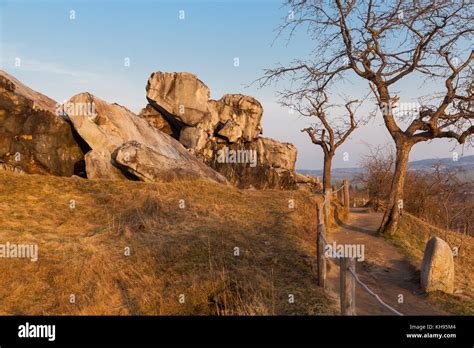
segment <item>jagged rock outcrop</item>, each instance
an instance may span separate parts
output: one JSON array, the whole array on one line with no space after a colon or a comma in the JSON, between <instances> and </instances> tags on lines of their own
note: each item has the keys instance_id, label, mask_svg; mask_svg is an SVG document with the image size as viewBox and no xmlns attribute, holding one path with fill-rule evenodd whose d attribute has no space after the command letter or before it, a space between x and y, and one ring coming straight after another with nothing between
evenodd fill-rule
<instances>
[{"instance_id":1,"label":"jagged rock outcrop","mask_svg":"<svg viewBox=\"0 0 474 348\"><path fill-rule=\"evenodd\" d=\"M249 188L251 187L259 189L273 188L282 189L296 189L297 187L294 177L294 173L291 169L283 167L278 163L268 161L268 145L277 142L272 139L260 138L253 142L226 144L217 144L209 165L239 187L244 188ZM296 150L292 144L279 144L283 147L287 148L288 152L285 156L286 158L296 157ZM279 161L278 162L283 163L286 161ZM291 163L287 163L291 168Z\"/></svg>"},{"instance_id":2,"label":"jagged rock outcrop","mask_svg":"<svg viewBox=\"0 0 474 348\"><path fill-rule=\"evenodd\" d=\"M228 180L242 188L274 188L289 189L318 184L294 172L297 151L293 145L262 137L261 121L263 113L262 105L253 97L237 94L227 94L218 100L211 100L209 88L192 73L153 73L148 81L147 90L148 105L137 115L120 105L108 103L88 93L78 94L62 105L47 97L30 89L5 72L0 72L0 169L22 173L36 173L68 176L75 175L86 176L92 179L138 179L147 181L204 178L224 183Z\"/></svg>"},{"instance_id":3,"label":"jagged rock outcrop","mask_svg":"<svg viewBox=\"0 0 474 348\"><path fill-rule=\"evenodd\" d=\"M261 121L263 113L263 107L255 98L239 94L227 94L218 100L211 100L209 88L193 74L182 72L165 73L157 71L150 76L147 86L147 98L149 103L144 110L154 109L177 135L175 136L187 149L239 187L272 188L293 189L298 187L295 177L296 148L292 144L282 143L272 139L259 137L262 133ZM223 152L230 155L222 156Z\"/></svg>"},{"instance_id":4,"label":"jagged rock outcrop","mask_svg":"<svg viewBox=\"0 0 474 348\"><path fill-rule=\"evenodd\" d=\"M259 138L256 140L257 148L257 152L259 155L259 163L268 163L271 167L275 168L279 168L291 171L293 171L295 167L297 156L297 150L295 146L289 143L282 143L273 139L267 138Z\"/></svg>"},{"instance_id":5,"label":"jagged rock outcrop","mask_svg":"<svg viewBox=\"0 0 474 348\"><path fill-rule=\"evenodd\" d=\"M202 178L224 183L226 179L192 155L177 140L153 127L143 118L134 114L129 110L117 104L110 104L88 93L82 93L72 97L66 104L65 110L70 109L74 112L68 112L68 116L79 135L90 147L92 151L86 154L86 169L88 178L101 178L112 179L136 177L142 180L151 181L166 181L170 179Z\"/></svg>"},{"instance_id":6,"label":"jagged rock outcrop","mask_svg":"<svg viewBox=\"0 0 474 348\"><path fill-rule=\"evenodd\" d=\"M255 98L238 94L226 94L219 100L210 104L216 109L212 111L218 114L218 124L223 126L216 132L220 136L226 138L228 142L232 143L241 140L245 142L250 142L256 139L262 132L261 121L263 113L263 107Z\"/></svg>"},{"instance_id":7,"label":"jagged rock outcrop","mask_svg":"<svg viewBox=\"0 0 474 348\"><path fill-rule=\"evenodd\" d=\"M50 174L64 176L71 176L78 173L80 167L82 167L84 154L74 137L73 131L70 126L57 112L57 102L27 87L4 71L0 71L0 160L5 168L17 168L13 171L42 174Z\"/></svg>"}]
</instances>

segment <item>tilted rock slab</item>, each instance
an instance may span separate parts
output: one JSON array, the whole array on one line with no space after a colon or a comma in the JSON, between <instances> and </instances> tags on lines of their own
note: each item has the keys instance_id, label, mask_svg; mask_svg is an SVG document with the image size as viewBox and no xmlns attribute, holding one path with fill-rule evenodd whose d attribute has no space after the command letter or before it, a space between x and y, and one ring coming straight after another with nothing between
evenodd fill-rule
<instances>
[{"instance_id":1,"label":"tilted rock slab","mask_svg":"<svg viewBox=\"0 0 474 348\"><path fill-rule=\"evenodd\" d=\"M78 113L67 113L77 132L91 148L93 152L86 155L86 169L88 178L126 178L130 167L125 162L117 163L113 154L126 143L133 141L141 146L139 150L146 149L147 157L141 156L136 156L137 159L146 159L145 164L138 163L133 165L137 168L154 166L161 169L162 174L169 170L181 170L193 177L198 177L224 183L226 179L220 175L193 156L176 140L166 134L155 129L143 118L136 115L126 108L117 104L110 104L88 93L81 93L71 98L68 102L71 110L86 110L90 112ZM166 180L165 176L160 177L155 176L155 180ZM138 177L143 179L147 176L143 175ZM76 107L84 104L84 108ZM131 173L135 174L133 167ZM87 106L92 104L92 108ZM120 174L117 169L121 169Z\"/></svg>"},{"instance_id":2,"label":"tilted rock slab","mask_svg":"<svg viewBox=\"0 0 474 348\"><path fill-rule=\"evenodd\" d=\"M440 291L451 294L454 292L454 263L452 251L448 243L438 237L432 237L428 242L426 246L422 263L421 276L421 287L426 292Z\"/></svg>"},{"instance_id":3,"label":"tilted rock slab","mask_svg":"<svg viewBox=\"0 0 474 348\"><path fill-rule=\"evenodd\" d=\"M222 176L198 160L189 160L185 166L182 165L181 154L177 152L165 155L136 141L132 141L124 144L117 149L113 155L114 160L121 165L128 168L130 172L143 181L147 181L151 182L156 181L174 181L196 179L204 177L218 182L225 183L226 181Z\"/></svg>"},{"instance_id":4,"label":"tilted rock slab","mask_svg":"<svg viewBox=\"0 0 474 348\"><path fill-rule=\"evenodd\" d=\"M4 71L0 71L0 162L16 168L21 172L41 174L51 174L61 176L72 176L84 157L83 152L75 140L71 127L58 113L57 102L27 87Z\"/></svg>"}]
</instances>

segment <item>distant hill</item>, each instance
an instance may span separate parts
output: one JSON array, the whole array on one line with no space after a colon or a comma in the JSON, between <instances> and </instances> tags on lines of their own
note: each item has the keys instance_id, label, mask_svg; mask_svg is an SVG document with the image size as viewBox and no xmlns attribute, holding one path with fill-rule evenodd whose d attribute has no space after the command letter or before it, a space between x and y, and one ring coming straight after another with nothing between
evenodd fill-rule
<instances>
[{"instance_id":1,"label":"distant hill","mask_svg":"<svg viewBox=\"0 0 474 348\"><path fill-rule=\"evenodd\" d=\"M465 180L474 180L474 155L461 157L456 161L451 158L437 158L420 160L409 162L409 169L421 171L431 170L433 166L439 163L443 169L454 168L462 168L463 172L460 177ZM356 167L352 167L348 168L336 168L332 170L333 179L337 181L345 179L352 180L363 171L362 168ZM322 170L307 170L303 169L297 171L302 174L322 177Z\"/></svg>"},{"instance_id":2,"label":"distant hill","mask_svg":"<svg viewBox=\"0 0 474 348\"><path fill-rule=\"evenodd\" d=\"M409 163L409 167L413 169L429 169L436 164L440 163L442 167L447 168L452 168L461 167L467 170L474 170L474 155L470 155L472 156L467 156L461 157L456 161L453 160L453 158L429 159L414 161Z\"/></svg>"}]
</instances>

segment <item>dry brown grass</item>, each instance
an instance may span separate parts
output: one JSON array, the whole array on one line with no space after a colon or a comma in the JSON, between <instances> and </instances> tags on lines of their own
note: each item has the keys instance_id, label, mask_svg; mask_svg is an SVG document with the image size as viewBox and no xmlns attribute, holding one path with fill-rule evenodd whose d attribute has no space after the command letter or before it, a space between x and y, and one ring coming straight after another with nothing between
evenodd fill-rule
<instances>
[{"instance_id":1,"label":"dry brown grass","mask_svg":"<svg viewBox=\"0 0 474 348\"><path fill-rule=\"evenodd\" d=\"M450 295L439 292L432 293L427 297L434 302L442 305L445 310L454 314L463 315L474 315L474 237L453 231L445 231L431 225L407 213L402 216L401 222L396 234L390 238L394 244L401 248L407 255L412 262L420 269L424 251L426 244L431 237L437 236L448 242L452 248L457 247L459 252L458 256L454 258L455 264L455 295Z\"/></svg>"},{"instance_id":2,"label":"dry brown grass","mask_svg":"<svg viewBox=\"0 0 474 348\"><path fill-rule=\"evenodd\" d=\"M0 259L0 314L75 315L209 315L334 314L336 309L332 300L317 286L313 267L315 251L315 205L318 199L301 192L283 191L248 191L203 181L155 184L119 181L98 181L35 175L22 175L0 172L0 243L38 243L40 257L36 263L25 259ZM70 304L70 294L75 294L76 304ZM289 199L293 199L296 205L294 209L289 208ZM234 256L234 247L240 247L240 256ZM288 294L294 294L295 303L289 303ZM185 295L185 304L179 303L180 293ZM70 200L75 200L76 208L70 209ZM123 255L126 247L130 248L130 256ZM180 200L184 200L185 208L179 209Z\"/></svg>"}]
</instances>

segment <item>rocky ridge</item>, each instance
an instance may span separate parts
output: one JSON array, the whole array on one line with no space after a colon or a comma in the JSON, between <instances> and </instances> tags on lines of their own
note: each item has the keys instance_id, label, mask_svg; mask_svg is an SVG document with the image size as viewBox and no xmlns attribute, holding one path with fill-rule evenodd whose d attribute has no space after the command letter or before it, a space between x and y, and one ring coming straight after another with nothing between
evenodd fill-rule
<instances>
[{"instance_id":1,"label":"rocky ridge","mask_svg":"<svg viewBox=\"0 0 474 348\"><path fill-rule=\"evenodd\" d=\"M76 175L94 179L166 181L203 178L222 183L230 182L241 188L267 188L294 189L300 186L313 187L318 185L317 180L298 174L294 170L297 152L293 145L262 137L262 125L263 107L254 97L237 94L227 94L218 100L210 99L210 89L193 74L183 72L177 73L154 72L149 78L146 89L147 104L138 115L117 103L109 103L87 92L75 95L62 105L24 85L13 77L2 71L0 75L0 169L25 173L50 174L64 176Z\"/></svg>"}]
</instances>

